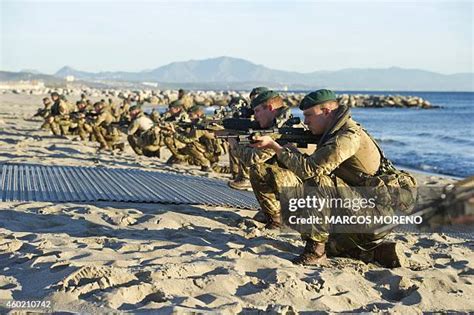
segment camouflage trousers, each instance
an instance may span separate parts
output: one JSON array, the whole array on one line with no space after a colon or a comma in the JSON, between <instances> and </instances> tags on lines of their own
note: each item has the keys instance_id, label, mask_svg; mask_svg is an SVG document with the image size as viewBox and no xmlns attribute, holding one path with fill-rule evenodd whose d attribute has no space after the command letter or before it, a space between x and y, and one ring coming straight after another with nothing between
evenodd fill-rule
<instances>
[{"instance_id":1,"label":"camouflage trousers","mask_svg":"<svg viewBox=\"0 0 474 315\"><path fill-rule=\"evenodd\" d=\"M202 166L207 167L211 167L217 172L225 174L226 170L219 166L217 166L220 156L224 149L219 146L221 145L217 140L211 139L200 139L200 141L193 142L188 144L183 148L178 150L180 154L186 156L188 163L192 165Z\"/></svg>"},{"instance_id":2,"label":"camouflage trousers","mask_svg":"<svg viewBox=\"0 0 474 315\"><path fill-rule=\"evenodd\" d=\"M45 119L40 128L46 130L51 130L51 126L49 122Z\"/></svg>"},{"instance_id":3,"label":"camouflage trousers","mask_svg":"<svg viewBox=\"0 0 474 315\"><path fill-rule=\"evenodd\" d=\"M202 144L198 142L188 144L183 148L179 149L178 151L180 155L185 156L188 163L192 165L208 167L212 166L211 165L211 160L213 160L213 156L211 152L206 151L206 147Z\"/></svg>"},{"instance_id":4,"label":"camouflage trousers","mask_svg":"<svg viewBox=\"0 0 474 315\"><path fill-rule=\"evenodd\" d=\"M117 143L120 142L121 137L120 133L117 128L115 128L111 126L94 126L93 128L92 126L93 132L93 133L97 141L100 145L100 149L113 149L115 144L119 144Z\"/></svg>"},{"instance_id":5,"label":"camouflage trousers","mask_svg":"<svg viewBox=\"0 0 474 315\"><path fill-rule=\"evenodd\" d=\"M163 134L162 137L163 144L167 147L171 154L174 159L182 161L186 160L186 157L179 152L178 143L180 142L176 140L172 134Z\"/></svg>"},{"instance_id":6,"label":"camouflage trousers","mask_svg":"<svg viewBox=\"0 0 474 315\"><path fill-rule=\"evenodd\" d=\"M143 155L143 151L142 150L138 144L138 137L134 135L128 135L127 138L129 144L133 150L137 155Z\"/></svg>"},{"instance_id":7,"label":"camouflage trousers","mask_svg":"<svg viewBox=\"0 0 474 315\"><path fill-rule=\"evenodd\" d=\"M59 115L55 116L50 116L47 120L54 135L68 135L71 122L68 116L66 115Z\"/></svg>"},{"instance_id":8,"label":"camouflage trousers","mask_svg":"<svg viewBox=\"0 0 474 315\"><path fill-rule=\"evenodd\" d=\"M311 240L322 243L328 242L330 253L336 255L361 246L366 248L386 235L375 235L369 232L377 226L369 224L357 226L357 231L352 227L342 225L337 227L325 221L323 217L334 216L368 216L393 215L393 210L390 206L377 204L373 207L367 207L360 209L355 213L352 209L324 207L317 211L313 209L303 209L293 212L289 212L289 201L296 198L300 199L312 195L318 198L324 198L359 199L363 197L357 189L350 186L341 179L334 176L316 176L304 182L295 174L289 170L276 165L262 164L255 164L250 169L250 179L253 190L263 212L271 216L280 216L283 223L299 232L304 240ZM301 225L288 223L290 216L295 214L301 217L313 216L323 218L320 224Z\"/></svg>"},{"instance_id":9,"label":"camouflage trousers","mask_svg":"<svg viewBox=\"0 0 474 315\"><path fill-rule=\"evenodd\" d=\"M233 178L236 179L249 179L249 168L242 163L235 154L235 152L231 149L229 149L229 161L231 173Z\"/></svg>"},{"instance_id":10,"label":"camouflage trousers","mask_svg":"<svg viewBox=\"0 0 474 315\"><path fill-rule=\"evenodd\" d=\"M91 136L93 133L93 127L88 123L87 123L85 119L80 119L74 122L75 128L75 134L78 134L83 141L88 140L90 140Z\"/></svg>"},{"instance_id":11,"label":"camouflage trousers","mask_svg":"<svg viewBox=\"0 0 474 315\"><path fill-rule=\"evenodd\" d=\"M161 140L160 130L157 128L150 128L150 129L137 136L135 135L128 135L128 141L130 145L136 154L140 155L151 156L160 156Z\"/></svg>"}]
</instances>

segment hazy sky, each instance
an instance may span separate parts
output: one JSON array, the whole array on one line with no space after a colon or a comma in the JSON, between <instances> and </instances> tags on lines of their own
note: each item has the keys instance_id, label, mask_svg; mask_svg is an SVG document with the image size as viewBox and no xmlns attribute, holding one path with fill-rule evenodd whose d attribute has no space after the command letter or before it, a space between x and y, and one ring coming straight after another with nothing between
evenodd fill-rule
<instances>
[{"instance_id":1,"label":"hazy sky","mask_svg":"<svg viewBox=\"0 0 474 315\"><path fill-rule=\"evenodd\" d=\"M52 74L65 64L86 71L137 71L154 68L171 62L225 56L238 57L276 69L304 72L350 68L376 68L393 66L424 69L443 73L474 72L473 67L473 1L438 1L420 0L415 2L401 1L392 2L382 1L308 1L304 2L286 1L106 1L14 1L0 0L1 6L0 70L13 71L33 69Z\"/></svg>"}]
</instances>

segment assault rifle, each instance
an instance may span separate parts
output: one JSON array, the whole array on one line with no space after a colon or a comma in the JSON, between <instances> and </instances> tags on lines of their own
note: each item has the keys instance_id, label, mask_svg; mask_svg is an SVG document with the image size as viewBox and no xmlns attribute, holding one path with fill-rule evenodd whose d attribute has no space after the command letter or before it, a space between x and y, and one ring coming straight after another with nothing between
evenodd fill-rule
<instances>
[{"instance_id":1,"label":"assault rifle","mask_svg":"<svg viewBox=\"0 0 474 315\"><path fill-rule=\"evenodd\" d=\"M222 124L222 120L221 120L202 119L204 120L194 121L181 121L174 123L179 127L185 129L189 128L193 128L201 130L208 130L210 131L219 130L223 129Z\"/></svg>"},{"instance_id":2,"label":"assault rifle","mask_svg":"<svg viewBox=\"0 0 474 315\"><path fill-rule=\"evenodd\" d=\"M239 144L249 144L256 143L255 138L258 136L270 136L276 140L279 144L283 145L289 143L293 143L299 147L307 147L308 144L317 144L320 140L320 136L313 135L310 131L305 128L299 127L290 127L301 123L300 119L296 117L294 118L290 118L285 127L264 129L260 128L257 122L249 119L242 119L232 118L223 120L223 126L225 130L216 135L216 138L225 139L236 139Z\"/></svg>"},{"instance_id":3,"label":"assault rifle","mask_svg":"<svg viewBox=\"0 0 474 315\"><path fill-rule=\"evenodd\" d=\"M232 118L248 119L251 118L255 111L250 107L249 102L245 98L241 97L233 97L228 104L215 110L214 114L218 117L223 119Z\"/></svg>"},{"instance_id":4,"label":"assault rifle","mask_svg":"<svg viewBox=\"0 0 474 315\"><path fill-rule=\"evenodd\" d=\"M77 112L73 112L69 113L69 117L77 119L82 117L80 116L84 116L87 119L89 119L97 117L99 114L95 112L85 111L83 112L79 111L75 111Z\"/></svg>"},{"instance_id":5,"label":"assault rifle","mask_svg":"<svg viewBox=\"0 0 474 315\"><path fill-rule=\"evenodd\" d=\"M222 126L222 120L200 120L198 121L183 121L169 122L165 122L157 124L159 128L170 131L175 128L171 127L178 127L183 130L193 128L193 129L213 131L225 129Z\"/></svg>"},{"instance_id":6,"label":"assault rifle","mask_svg":"<svg viewBox=\"0 0 474 315\"><path fill-rule=\"evenodd\" d=\"M42 117L49 111L51 110L49 109L43 108L39 108L37 111L32 117L36 117L40 116Z\"/></svg>"},{"instance_id":7,"label":"assault rifle","mask_svg":"<svg viewBox=\"0 0 474 315\"><path fill-rule=\"evenodd\" d=\"M254 138L261 136L270 136L276 140L279 144L283 145L289 143L293 143L299 147L307 147L308 144L316 144L320 142L320 137L312 134L310 131L304 128L282 127L281 128L261 129L250 129L246 132L241 132L229 131L229 134L221 135L216 135L216 138L221 139L236 139L239 144L250 144L258 142Z\"/></svg>"}]
</instances>

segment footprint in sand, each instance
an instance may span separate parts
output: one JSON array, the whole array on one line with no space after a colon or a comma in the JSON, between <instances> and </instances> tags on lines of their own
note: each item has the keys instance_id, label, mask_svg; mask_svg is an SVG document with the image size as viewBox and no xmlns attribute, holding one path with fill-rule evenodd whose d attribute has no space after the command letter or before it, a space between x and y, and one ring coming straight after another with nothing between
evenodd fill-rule
<instances>
[{"instance_id":1,"label":"footprint in sand","mask_svg":"<svg viewBox=\"0 0 474 315\"><path fill-rule=\"evenodd\" d=\"M138 281L135 275L129 273L125 270L117 268L104 266L84 266L67 277L59 285L59 291L68 292L76 294L79 296L90 294L96 291L104 290L108 288L123 286L134 281Z\"/></svg>"},{"instance_id":2,"label":"footprint in sand","mask_svg":"<svg viewBox=\"0 0 474 315\"><path fill-rule=\"evenodd\" d=\"M101 296L101 301L105 302L104 306L114 309L126 310L131 309L135 309L139 307L142 307L150 303L162 303L172 299L173 297L149 283L140 283L140 284L127 287L122 287L115 289L111 292L108 292Z\"/></svg>"}]
</instances>

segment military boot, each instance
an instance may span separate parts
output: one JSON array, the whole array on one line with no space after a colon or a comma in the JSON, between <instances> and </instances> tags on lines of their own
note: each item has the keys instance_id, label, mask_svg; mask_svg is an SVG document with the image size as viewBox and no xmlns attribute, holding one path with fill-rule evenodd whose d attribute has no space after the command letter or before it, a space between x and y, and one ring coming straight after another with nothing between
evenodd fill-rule
<instances>
[{"instance_id":1,"label":"military boot","mask_svg":"<svg viewBox=\"0 0 474 315\"><path fill-rule=\"evenodd\" d=\"M122 152L124 151L125 147L125 143L117 143L119 144L114 144L113 147L114 151L116 149Z\"/></svg>"},{"instance_id":2,"label":"military boot","mask_svg":"<svg viewBox=\"0 0 474 315\"><path fill-rule=\"evenodd\" d=\"M168 165L174 165L174 164L178 165L182 165L187 164L185 158L181 158L181 156L178 158L174 156L170 156L170 157L165 163Z\"/></svg>"},{"instance_id":3,"label":"military boot","mask_svg":"<svg viewBox=\"0 0 474 315\"><path fill-rule=\"evenodd\" d=\"M267 229L276 229L281 228L281 219L280 215L272 215L266 214L267 218L267 221L265 227Z\"/></svg>"},{"instance_id":4,"label":"military boot","mask_svg":"<svg viewBox=\"0 0 474 315\"><path fill-rule=\"evenodd\" d=\"M228 182L228 186L234 189L248 191L252 191L252 187L249 179L247 178L239 177L234 180Z\"/></svg>"},{"instance_id":5,"label":"military boot","mask_svg":"<svg viewBox=\"0 0 474 315\"><path fill-rule=\"evenodd\" d=\"M303 253L299 256L292 260L292 264L303 265L325 265L327 262L327 258L325 250L325 244L321 243L311 240L307 240Z\"/></svg>"},{"instance_id":6,"label":"military boot","mask_svg":"<svg viewBox=\"0 0 474 315\"><path fill-rule=\"evenodd\" d=\"M379 263L382 266L388 268L393 268L400 267L406 265L405 256L401 244L394 242L383 242L377 247L373 251L373 255L374 261Z\"/></svg>"},{"instance_id":7,"label":"military boot","mask_svg":"<svg viewBox=\"0 0 474 315\"><path fill-rule=\"evenodd\" d=\"M61 131L59 127L56 123L51 123L50 125L52 133L53 133L53 135L57 136L61 135Z\"/></svg>"},{"instance_id":8,"label":"military boot","mask_svg":"<svg viewBox=\"0 0 474 315\"><path fill-rule=\"evenodd\" d=\"M227 166L223 166L219 165L216 163L215 163L211 165L212 170L217 173L224 174L229 174L230 172L230 168Z\"/></svg>"},{"instance_id":9,"label":"military boot","mask_svg":"<svg viewBox=\"0 0 474 315\"><path fill-rule=\"evenodd\" d=\"M211 167L206 165L202 165L200 169L201 171L206 172L212 172L212 168Z\"/></svg>"},{"instance_id":10,"label":"military boot","mask_svg":"<svg viewBox=\"0 0 474 315\"><path fill-rule=\"evenodd\" d=\"M253 217L253 221L254 220L261 223L267 224L269 221L269 217L262 211L258 211L256 215Z\"/></svg>"}]
</instances>

